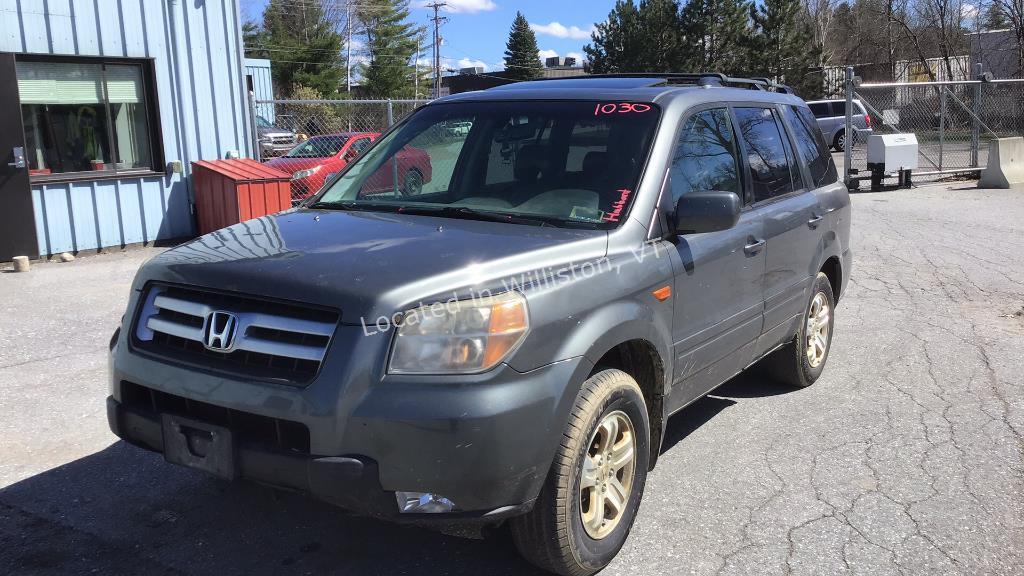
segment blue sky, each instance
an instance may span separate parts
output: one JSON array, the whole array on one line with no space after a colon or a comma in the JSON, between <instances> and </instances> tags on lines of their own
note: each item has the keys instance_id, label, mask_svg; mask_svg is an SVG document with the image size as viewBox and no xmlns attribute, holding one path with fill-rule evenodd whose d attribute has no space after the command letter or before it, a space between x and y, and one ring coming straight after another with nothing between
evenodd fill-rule
<instances>
[{"instance_id":1,"label":"blue sky","mask_svg":"<svg viewBox=\"0 0 1024 576\"><path fill-rule=\"evenodd\" d=\"M589 42L589 32L594 23L605 19L614 4L613 0L445 0L449 5L445 14L450 20L441 29L443 38L442 53L445 67L454 68L483 65L488 72L503 68L502 59L509 31L517 10L521 11L534 28L542 56L581 56L583 46ZM242 18L259 21L266 0L241 0ZM411 0L411 19L426 26L433 11L422 7L428 0ZM428 50L422 57L428 62L430 54Z\"/></svg>"}]
</instances>

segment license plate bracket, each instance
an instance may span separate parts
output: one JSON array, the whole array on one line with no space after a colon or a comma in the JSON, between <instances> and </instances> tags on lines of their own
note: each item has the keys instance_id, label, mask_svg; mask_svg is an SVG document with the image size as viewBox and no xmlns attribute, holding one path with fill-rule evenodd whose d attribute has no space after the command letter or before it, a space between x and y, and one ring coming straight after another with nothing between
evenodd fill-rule
<instances>
[{"instance_id":1,"label":"license plate bracket","mask_svg":"<svg viewBox=\"0 0 1024 576\"><path fill-rule=\"evenodd\" d=\"M165 459L169 462L201 470L227 480L234 480L237 476L233 435L231 429L170 414L163 414L161 419Z\"/></svg>"}]
</instances>

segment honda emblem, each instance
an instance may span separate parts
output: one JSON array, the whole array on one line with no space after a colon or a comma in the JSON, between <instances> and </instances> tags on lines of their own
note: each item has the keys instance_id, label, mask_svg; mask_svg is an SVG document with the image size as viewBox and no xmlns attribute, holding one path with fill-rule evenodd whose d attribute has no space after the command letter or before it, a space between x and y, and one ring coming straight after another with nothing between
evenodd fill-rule
<instances>
[{"instance_id":1,"label":"honda emblem","mask_svg":"<svg viewBox=\"0 0 1024 576\"><path fill-rule=\"evenodd\" d=\"M228 352L232 350L236 333L237 325L237 317L232 313L224 311L214 311L208 315L204 335L204 344L207 349L219 352Z\"/></svg>"}]
</instances>

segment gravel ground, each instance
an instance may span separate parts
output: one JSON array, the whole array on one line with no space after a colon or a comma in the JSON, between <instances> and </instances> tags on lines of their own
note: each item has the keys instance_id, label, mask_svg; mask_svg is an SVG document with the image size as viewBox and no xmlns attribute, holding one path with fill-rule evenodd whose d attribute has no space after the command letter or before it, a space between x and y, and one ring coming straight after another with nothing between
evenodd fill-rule
<instances>
[{"instance_id":1,"label":"gravel ground","mask_svg":"<svg viewBox=\"0 0 1024 576\"><path fill-rule=\"evenodd\" d=\"M1019 191L980 191L965 185L854 196L854 279L838 306L833 350L823 377L807 390L781 388L756 373L740 377L670 419L662 458L650 477L639 519L623 551L604 574L1023 574L1024 570L1024 255L1024 198ZM475 540L354 517L302 497L244 484L231 485L164 463L162 458L115 441L105 422L105 344L123 310L134 269L155 251L149 249L83 258L67 264L38 264L30 274L0 274L0 570L4 574L132 573L161 574L533 574L503 539Z\"/></svg>"}]
</instances>

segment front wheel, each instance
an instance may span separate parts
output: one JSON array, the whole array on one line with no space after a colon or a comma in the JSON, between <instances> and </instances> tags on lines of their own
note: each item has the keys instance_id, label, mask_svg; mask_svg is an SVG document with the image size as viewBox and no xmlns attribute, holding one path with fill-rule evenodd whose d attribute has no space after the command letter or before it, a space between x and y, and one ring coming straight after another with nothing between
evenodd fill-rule
<instances>
[{"instance_id":1,"label":"front wheel","mask_svg":"<svg viewBox=\"0 0 1024 576\"><path fill-rule=\"evenodd\" d=\"M584 384L578 395L546 482L532 510L510 522L513 540L520 553L532 563L548 571L569 576L585 576L604 569L622 547L632 526L644 489L649 461L649 422L642 392L634 379L622 370L606 369L591 376Z\"/></svg>"},{"instance_id":2,"label":"front wheel","mask_svg":"<svg viewBox=\"0 0 1024 576\"><path fill-rule=\"evenodd\" d=\"M422 193L423 183L423 176L417 169L410 169L406 174L403 181L402 190L402 194L405 196L415 196Z\"/></svg>"}]
</instances>

